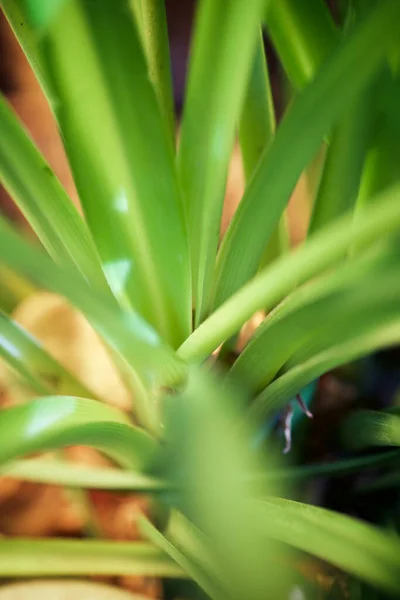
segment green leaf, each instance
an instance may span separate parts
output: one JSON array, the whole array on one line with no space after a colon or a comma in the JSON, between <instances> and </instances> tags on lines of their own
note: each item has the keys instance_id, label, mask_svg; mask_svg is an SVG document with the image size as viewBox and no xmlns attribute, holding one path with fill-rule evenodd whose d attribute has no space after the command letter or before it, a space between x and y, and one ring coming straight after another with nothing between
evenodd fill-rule
<instances>
[{"instance_id":1,"label":"green leaf","mask_svg":"<svg viewBox=\"0 0 400 600\"><path fill-rule=\"evenodd\" d=\"M335 345L322 352L311 357L303 363L294 366L269 385L256 399L250 410L255 419L263 418L267 413L275 411L282 406L304 387L327 371L360 358L378 350L398 344L400 339L400 320L398 316L380 326L340 344Z\"/></svg>"},{"instance_id":2,"label":"green leaf","mask_svg":"<svg viewBox=\"0 0 400 600\"><path fill-rule=\"evenodd\" d=\"M355 222L352 212L312 236L305 244L290 255L283 256L271 266L266 268L227 301L206 320L188 339L177 352L181 357L192 362L202 360L225 340L230 338L258 310L268 310L274 306L293 289L295 282L299 285L332 266L341 258L345 256L351 243L361 243L370 244L382 237L400 228L400 187L396 186L382 194L373 206L366 208Z\"/></svg>"},{"instance_id":3,"label":"green leaf","mask_svg":"<svg viewBox=\"0 0 400 600\"><path fill-rule=\"evenodd\" d=\"M162 552L150 544L142 542L121 542L86 540L39 540L9 539L0 541L0 577L31 577L83 575L134 575L158 577L182 577L182 570Z\"/></svg>"},{"instance_id":4,"label":"green leaf","mask_svg":"<svg viewBox=\"0 0 400 600\"><path fill-rule=\"evenodd\" d=\"M396 157L400 151L400 121L397 108L400 101L400 79L399 75L393 76L388 66L384 71L374 87L372 100L374 104L374 112L373 133L362 179L357 208L361 209L375 198L378 193L398 180L400 176Z\"/></svg>"},{"instance_id":5,"label":"green leaf","mask_svg":"<svg viewBox=\"0 0 400 600\"><path fill-rule=\"evenodd\" d=\"M24 6L26 0L1 0L1 8L9 23L34 73L36 78L42 89L52 109L54 108L53 104L54 100L50 82L45 72L44 66L41 59L37 43L38 41L31 24L26 17ZM55 5L60 3L56 0Z\"/></svg>"},{"instance_id":6,"label":"green leaf","mask_svg":"<svg viewBox=\"0 0 400 600\"><path fill-rule=\"evenodd\" d=\"M217 588L215 583L201 566L186 556L184 552L170 541L160 532L146 519L142 517L139 521L139 527L142 535L158 548L172 559L178 565L182 568L185 573L199 585L210 598L215 599L222 598L221 591Z\"/></svg>"},{"instance_id":7,"label":"green leaf","mask_svg":"<svg viewBox=\"0 0 400 600\"><path fill-rule=\"evenodd\" d=\"M172 385L184 379L186 367L150 326L135 311L125 312L98 292L94 293L84 281L73 272L59 267L40 251L29 244L14 232L0 218L0 259L18 272L32 279L44 287L64 296L73 305L85 315L90 323L108 345L121 359L129 374L131 386L135 389L135 407L142 421L152 428L157 428L158 418L155 414L154 398L150 399L146 393L150 387L154 392L158 385Z\"/></svg>"},{"instance_id":8,"label":"green leaf","mask_svg":"<svg viewBox=\"0 0 400 600\"><path fill-rule=\"evenodd\" d=\"M341 436L346 447L357 449L373 446L400 446L400 416L386 412L378 412L366 410L362 410L351 414L345 421L341 431Z\"/></svg>"},{"instance_id":9,"label":"green leaf","mask_svg":"<svg viewBox=\"0 0 400 600\"><path fill-rule=\"evenodd\" d=\"M271 140L275 132L275 115L262 34L260 29L259 36L245 98L239 124L239 141L246 180L248 184L255 170L264 149ZM264 266L288 249L289 240L285 216L283 216L272 236L261 264Z\"/></svg>"},{"instance_id":10,"label":"green leaf","mask_svg":"<svg viewBox=\"0 0 400 600\"><path fill-rule=\"evenodd\" d=\"M65 3L40 38L39 49L57 98L57 117L87 222L100 254L105 274L115 295L124 306L137 310L168 341L176 347L188 334L191 327L191 310L189 260L181 199L174 163L174 154L149 76L145 58L128 0L72 0ZM37 0L36 4L42 4L44 0Z\"/></svg>"},{"instance_id":11,"label":"green leaf","mask_svg":"<svg viewBox=\"0 0 400 600\"><path fill-rule=\"evenodd\" d=\"M400 541L365 523L337 513L305 504L277 498L269 498L257 507L264 515L264 532L267 536L318 557L352 574L381 588L398 594L400 589Z\"/></svg>"},{"instance_id":12,"label":"green leaf","mask_svg":"<svg viewBox=\"0 0 400 600\"><path fill-rule=\"evenodd\" d=\"M299 480L322 476L335 477L341 477L345 474L358 473L364 470L378 466L398 465L400 462L400 451L395 450L378 454L374 454L341 460L336 460L324 463L308 465L301 465L279 469L266 475L267 481L290 482L293 484Z\"/></svg>"},{"instance_id":13,"label":"green leaf","mask_svg":"<svg viewBox=\"0 0 400 600\"><path fill-rule=\"evenodd\" d=\"M339 37L338 33L328 8L323 0L280 0L270 3L266 12L266 22L268 33L288 77L292 84L298 89L302 88L313 79L327 57L336 45Z\"/></svg>"},{"instance_id":14,"label":"green leaf","mask_svg":"<svg viewBox=\"0 0 400 600\"><path fill-rule=\"evenodd\" d=\"M35 0L23 0L31 17L33 26L37 28L38 30L45 29L51 26L64 4L70 0L41 0L38 2Z\"/></svg>"},{"instance_id":15,"label":"green leaf","mask_svg":"<svg viewBox=\"0 0 400 600\"><path fill-rule=\"evenodd\" d=\"M287 361L292 365L305 360L311 355L343 342L366 330L371 331L385 319L398 313L398 306L400 299L400 282L397 286L400 258L396 251L382 256L380 260L364 261L368 272L363 275L359 271L363 261L356 261L338 269L335 273L294 293L292 301L288 300L286 304L262 324L232 367L230 377L245 381L250 392L256 392L268 385Z\"/></svg>"},{"instance_id":16,"label":"green leaf","mask_svg":"<svg viewBox=\"0 0 400 600\"><path fill-rule=\"evenodd\" d=\"M188 384L181 396L171 399L166 416L166 438L169 444L169 453L165 458L166 475L175 483L177 492L174 507L181 511L203 535L202 541L206 551L211 552L213 568L225 593L220 597L235 598L248 598L283 597L280 593L288 582L287 572L277 566L273 572L265 568L277 551L276 545L266 544L261 533L260 514L251 511L252 499L265 493L265 484L260 481L265 469L262 459L252 448L254 433L243 421L243 398L237 398L233 392L217 382L208 372L192 370Z\"/></svg>"},{"instance_id":17,"label":"green leaf","mask_svg":"<svg viewBox=\"0 0 400 600\"><path fill-rule=\"evenodd\" d=\"M125 471L112 468L102 468L86 466L79 463L67 463L56 459L41 458L37 459L16 460L0 467L1 475L26 481L65 486L69 488L100 489L158 493L166 488L166 483L147 476L139 472Z\"/></svg>"},{"instance_id":18,"label":"green leaf","mask_svg":"<svg viewBox=\"0 0 400 600\"><path fill-rule=\"evenodd\" d=\"M222 0L202 0L198 10L190 61L187 92L181 131L181 138L178 155L178 166L183 189L187 216L190 245L194 302L196 309L196 323L200 322L209 309L210 291L219 236L220 223L228 168L241 107L246 91L246 86L257 41L257 33L265 4L265 0L233 0L228 3Z\"/></svg>"},{"instance_id":19,"label":"green leaf","mask_svg":"<svg viewBox=\"0 0 400 600\"><path fill-rule=\"evenodd\" d=\"M0 279L2 283L0 291L0 309L8 314L12 313L16 306L31 294L33 294L36 290L35 286L34 286L24 278L17 275L3 264L0 263Z\"/></svg>"},{"instance_id":20,"label":"green leaf","mask_svg":"<svg viewBox=\"0 0 400 600\"><path fill-rule=\"evenodd\" d=\"M0 464L32 453L51 450L74 445L88 445L102 451L118 463L126 467L143 468L153 460L156 447L151 437L142 430L131 425L125 414L114 408L96 401L69 396L51 396L33 400L22 405L4 409L0 413L0 433L2 441L0 452Z\"/></svg>"},{"instance_id":21,"label":"green leaf","mask_svg":"<svg viewBox=\"0 0 400 600\"><path fill-rule=\"evenodd\" d=\"M272 144L268 146L263 154L256 173L237 210L222 243L217 260L216 279L213 304L216 308L228 298L255 273L264 249L302 171L315 155L324 137L336 123L348 107L367 86L398 34L400 25L400 4L385 0L380 2L366 20L341 45L320 70L315 78L299 96L288 111L279 128ZM268 209L264 206L268 197Z\"/></svg>"},{"instance_id":22,"label":"green leaf","mask_svg":"<svg viewBox=\"0 0 400 600\"><path fill-rule=\"evenodd\" d=\"M350 107L332 134L326 157L318 192L315 200L308 233L311 233L344 213L355 205L357 199L366 153L368 148L371 119L370 98L361 97Z\"/></svg>"},{"instance_id":23,"label":"green leaf","mask_svg":"<svg viewBox=\"0 0 400 600\"><path fill-rule=\"evenodd\" d=\"M168 128L172 143L175 145L175 127L174 104L172 85L171 65L166 13L165 0L142 0L141 5L141 16L140 25L143 35L150 79L154 87L165 123Z\"/></svg>"},{"instance_id":24,"label":"green leaf","mask_svg":"<svg viewBox=\"0 0 400 600\"><path fill-rule=\"evenodd\" d=\"M271 140L275 132L276 125L274 108L262 33L260 29L251 71L239 123L239 141L246 180L250 180L265 147Z\"/></svg>"},{"instance_id":25,"label":"green leaf","mask_svg":"<svg viewBox=\"0 0 400 600\"><path fill-rule=\"evenodd\" d=\"M0 179L23 213L49 253L56 262L78 269L94 286L99 285L105 288L106 284L95 247L84 222L57 178L24 130L4 98L0 98L0 126L2 133L0 144Z\"/></svg>"},{"instance_id":26,"label":"green leaf","mask_svg":"<svg viewBox=\"0 0 400 600\"><path fill-rule=\"evenodd\" d=\"M0 355L17 373L31 389L40 394L56 393L67 395L92 396L92 394L55 360L46 352L39 342L19 325L0 310Z\"/></svg>"}]
</instances>

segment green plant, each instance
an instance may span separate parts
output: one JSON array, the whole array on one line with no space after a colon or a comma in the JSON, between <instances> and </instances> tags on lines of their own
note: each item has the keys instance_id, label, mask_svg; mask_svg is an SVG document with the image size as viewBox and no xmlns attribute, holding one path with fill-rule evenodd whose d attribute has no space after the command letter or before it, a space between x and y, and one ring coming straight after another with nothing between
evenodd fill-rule
<instances>
[{"instance_id":1,"label":"green plant","mask_svg":"<svg viewBox=\"0 0 400 600\"><path fill-rule=\"evenodd\" d=\"M176 152L165 6L161 0L2 0L2 7L33 68L57 120L85 216L84 221L3 98L0 104L0 178L33 227L43 247L26 242L2 217L0 221L0 259L9 271L61 296L83 314L102 339L133 394L130 415L99 401L4 312L0 319L0 354L37 398L0 413L2 473L70 486L147 492L153 499L154 524L144 520L141 527L147 542L119 543L98 541L0 540L0 576L150 573L160 577L190 577L212 598L287 597L294 578L288 546L320 557L359 579L394 594L400 594L400 541L384 531L339 514L283 498L292 495L285 482L322 472L341 471L399 459L397 452L308 468L281 466L271 450L254 450L254 440L264 423L324 372L400 341L399 274L400 188L395 164L400 140L398 49L400 3L395 0L348 1L342 26L335 25L323 0L201 0L197 12L179 146ZM328 146L306 242L289 252L283 213L296 182L325 142ZM353 414L343 433L343 441L356 447L399 443L397 414ZM261 23L265 23L295 96L277 129L261 35ZM227 171L237 131L247 179L245 194L219 248L218 239ZM120 469L92 469L25 455L76 444L93 446L110 457ZM230 370L226 358L242 325L261 309L267 316ZM220 353L209 362L210 355L222 345Z\"/></svg>"}]
</instances>

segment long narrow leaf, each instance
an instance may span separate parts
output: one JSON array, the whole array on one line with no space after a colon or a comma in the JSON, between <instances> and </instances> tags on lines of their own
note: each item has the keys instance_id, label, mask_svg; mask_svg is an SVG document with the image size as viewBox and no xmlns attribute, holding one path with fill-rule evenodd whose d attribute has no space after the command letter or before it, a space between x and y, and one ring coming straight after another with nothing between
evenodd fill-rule
<instances>
[{"instance_id":1,"label":"long narrow leaf","mask_svg":"<svg viewBox=\"0 0 400 600\"><path fill-rule=\"evenodd\" d=\"M360 578L386 590L399 594L400 586L400 542L394 538L365 523L337 513L301 503L271 497L256 508L263 513L265 518L264 527L265 535L316 556Z\"/></svg>"},{"instance_id":2,"label":"long narrow leaf","mask_svg":"<svg viewBox=\"0 0 400 600\"><path fill-rule=\"evenodd\" d=\"M233 0L227 3L222 0L202 0L197 17L189 73L189 77L178 158L179 171L184 193L191 251L193 291L196 310L196 323L200 322L209 308L209 297L219 236L220 223L229 161L231 155L236 127L245 93L257 39L257 32L265 4L264 0L248 0L245 4L240 0Z\"/></svg>"},{"instance_id":3,"label":"long narrow leaf","mask_svg":"<svg viewBox=\"0 0 400 600\"><path fill-rule=\"evenodd\" d=\"M10 315L19 303L20 303L31 294L33 294L36 290L35 286L33 285L24 278L16 274L10 269L3 264L0 263L0 278L1 282L0 295L0 309Z\"/></svg>"},{"instance_id":4,"label":"long narrow leaf","mask_svg":"<svg viewBox=\"0 0 400 600\"><path fill-rule=\"evenodd\" d=\"M275 114L264 47L262 32L260 31L259 38L256 48L253 64L239 124L239 141L246 180L248 184L257 166L263 151L272 138L275 132ZM262 267L288 249L289 241L285 214L272 235L262 261Z\"/></svg>"},{"instance_id":5,"label":"long narrow leaf","mask_svg":"<svg viewBox=\"0 0 400 600\"><path fill-rule=\"evenodd\" d=\"M63 3L49 24L43 23L36 31L40 35L39 50L57 97L57 116L85 215L101 257L105 274L113 291L123 305L135 308L173 345L177 345L187 336L191 326L190 281L187 242L179 188L174 166L173 151L148 74L147 65L128 0L74 0ZM27 4L28 16L40 10L43 14L52 7L45 0Z\"/></svg>"},{"instance_id":6,"label":"long narrow leaf","mask_svg":"<svg viewBox=\"0 0 400 600\"><path fill-rule=\"evenodd\" d=\"M14 321L6 315L0 311L0 355L33 390L41 394L53 393L86 396L91 396L90 392L81 384L53 358L47 353L38 341Z\"/></svg>"},{"instance_id":7,"label":"long narrow leaf","mask_svg":"<svg viewBox=\"0 0 400 600\"><path fill-rule=\"evenodd\" d=\"M267 9L265 19L268 32L288 77L292 84L299 90L310 82L338 42L338 33L328 8L323 0L303 0L299 2L295 0L281 0L271 2Z\"/></svg>"},{"instance_id":8,"label":"long narrow leaf","mask_svg":"<svg viewBox=\"0 0 400 600\"><path fill-rule=\"evenodd\" d=\"M344 341L366 329L370 331L389 314L395 314L400 300L400 285L396 285L400 264L399 257L389 255L386 264L382 261L378 263L379 270L372 269L365 277L359 277L356 271L360 261L345 274L346 278L340 279L340 273L334 275L337 282L336 288L326 291L323 295L312 298L304 305L266 323L257 333L231 369L231 377L238 376L245 381L252 391L258 391L267 386L290 357L298 351L300 358L296 358L296 362L303 361L308 355L320 352L331 345ZM354 283L346 285L346 280L351 272L355 272Z\"/></svg>"},{"instance_id":9,"label":"long narrow leaf","mask_svg":"<svg viewBox=\"0 0 400 600\"><path fill-rule=\"evenodd\" d=\"M185 370L185 366L159 337L155 331L136 313L123 311L105 297L93 292L83 280L75 274L54 264L47 256L26 242L15 233L0 218L0 259L18 272L23 274L37 282L42 286L62 295L84 314L95 329L108 345L123 361L132 377L131 382L135 390L135 405L144 420L153 419L149 414L150 408L145 389L159 385L167 385L182 380ZM154 400L150 400L153 406Z\"/></svg>"},{"instance_id":10,"label":"long narrow leaf","mask_svg":"<svg viewBox=\"0 0 400 600\"><path fill-rule=\"evenodd\" d=\"M267 481L290 482L293 484L300 480L323 476L330 477L341 477L348 474L356 473L376 467L383 466L397 466L400 462L400 450L394 450L378 454L374 454L353 458L349 458L316 464L295 466L277 470L276 471L266 475Z\"/></svg>"},{"instance_id":11,"label":"long narrow leaf","mask_svg":"<svg viewBox=\"0 0 400 600\"><path fill-rule=\"evenodd\" d=\"M378 350L398 344L400 339L400 320L397 318L368 333L363 334L350 340L329 349L292 368L273 382L258 396L251 409L252 416L257 419L278 409L282 406L309 383L328 371L339 366L360 358Z\"/></svg>"},{"instance_id":12,"label":"long narrow leaf","mask_svg":"<svg viewBox=\"0 0 400 600\"><path fill-rule=\"evenodd\" d=\"M24 7L25 0L1 0L1 8L7 19L15 35L19 42L24 53L27 58L36 78L49 102L51 108L53 108L54 97L51 89L51 85L45 72L41 59L37 43L38 42L30 22L26 18Z\"/></svg>"},{"instance_id":13,"label":"long narrow leaf","mask_svg":"<svg viewBox=\"0 0 400 600\"><path fill-rule=\"evenodd\" d=\"M141 11L140 26L143 34L150 79L153 84L164 119L167 128L168 128L172 143L175 145L175 128L174 105L170 59L165 0L141 0Z\"/></svg>"},{"instance_id":14,"label":"long narrow leaf","mask_svg":"<svg viewBox=\"0 0 400 600\"><path fill-rule=\"evenodd\" d=\"M400 416L396 414L391 414L387 412L381 412L362 410L351 414L346 420L342 428L342 438L346 446L356 449L360 449L373 446L400 446Z\"/></svg>"},{"instance_id":15,"label":"long narrow leaf","mask_svg":"<svg viewBox=\"0 0 400 600\"><path fill-rule=\"evenodd\" d=\"M99 449L121 465L136 468L145 466L152 460L155 450L155 444L151 437L142 430L131 425L123 413L111 407L96 401L68 396L51 396L33 400L22 405L2 410L0 414L0 430L2 442L0 452L0 464L36 452L52 450L73 445L87 445Z\"/></svg>"},{"instance_id":16,"label":"long narrow leaf","mask_svg":"<svg viewBox=\"0 0 400 600\"><path fill-rule=\"evenodd\" d=\"M23 577L97 575L133 575L163 577L184 577L182 570L164 553L152 545L144 542L120 542L85 540L42 540L10 539L0 541L0 577Z\"/></svg>"},{"instance_id":17,"label":"long narrow leaf","mask_svg":"<svg viewBox=\"0 0 400 600\"><path fill-rule=\"evenodd\" d=\"M170 541L160 532L146 519L142 518L139 523L139 525L142 535L163 552L176 562L184 571L189 576L200 586L209 597L216 600L223 597L220 591L214 582L201 566L193 562L176 546Z\"/></svg>"},{"instance_id":18,"label":"long narrow leaf","mask_svg":"<svg viewBox=\"0 0 400 600\"><path fill-rule=\"evenodd\" d=\"M391 43L397 38L400 26L400 4L385 0L378 4L367 20L350 35L325 64L311 83L299 96L284 118L271 145L265 150L256 173L238 208L222 243L217 262L216 282L214 293L214 306L218 307L255 273L263 251L276 224L302 171L315 155L323 138L346 110L368 84L387 53ZM263 208L268 197L268 212ZM369 61L364 60L368 52ZM283 170L282 165L288 165Z\"/></svg>"},{"instance_id":19,"label":"long narrow leaf","mask_svg":"<svg viewBox=\"0 0 400 600\"><path fill-rule=\"evenodd\" d=\"M169 444L169 455L165 457L167 475L176 483L177 492L175 506L201 532L205 547L214 557L212 564L224 591L223 597L235 599L247 598L283 597L280 593L290 577L283 580L279 568L267 572L265 568L277 551L274 545L265 544L260 533L261 524L259 514L251 512L252 500L265 492L261 478L265 468L260 457L252 448L253 430L243 424L242 398L235 396L232 391L220 384L207 373L193 370L187 386L182 395L169 404L166 421L166 438Z\"/></svg>"},{"instance_id":20,"label":"long narrow leaf","mask_svg":"<svg viewBox=\"0 0 400 600\"><path fill-rule=\"evenodd\" d=\"M369 141L370 117L369 99L359 98L347 111L341 122L336 128L331 138L329 145L318 191L314 204L308 233L311 233L342 214L355 205L357 198L366 154Z\"/></svg>"},{"instance_id":21,"label":"long narrow leaf","mask_svg":"<svg viewBox=\"0 0 400 600\"><path fill-rule=\"evenodd\" d=\"M293 287L295 281L299 285L333 265L345 255L351 243L371 243L380 237L400 229L400 188L397 186L381 195L376 204L363 212L355 223L352 212L314 235L300 248L290 255L285 256L261 272L208 318L188 339L180 348L178 354L187 360L194 361L201 361L224 341L230 337L258 310L269 309L278 303Z\"/></svg>"},{"instance_id":22,"label":"long narrow leaf","mask_svg":"<svg viewBox=\"0 0 400 600\"><path fill-rule=\"evenodd\" d=\"M77 268L92 284L106 286L95 247L83 220L62 186L19 122L4 98L0 97L0 127L2 134L0 140L0 180L14 199L49 253L56 262Z\"/></svg>"},{"instance_id":23,"label":"long narrow leaf","mask_svg":"<svg viewBox=\"0 0 400 600\"><path fill-rule=\"evenodd\" d=\"M90 467L79 463L69 463L47 458L37 458L39 459L16 460L0 467L1 475L21 480L56 485L66 486L72 488L116 490L156 493L165 489L167 483L147 476L139 472L125 471L113 468Z\"/></svg>"}]
</instances>

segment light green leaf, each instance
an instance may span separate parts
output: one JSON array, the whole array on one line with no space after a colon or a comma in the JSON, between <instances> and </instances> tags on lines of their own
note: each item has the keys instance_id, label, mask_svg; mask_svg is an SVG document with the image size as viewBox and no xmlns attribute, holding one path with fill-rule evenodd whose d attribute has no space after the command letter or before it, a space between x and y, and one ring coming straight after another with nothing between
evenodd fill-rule
<instances>
[{"instance_id":1,"label":"light green leaf","mask_svg":"<svg viewBox=\"0 0 400 600\"><path fill-rule=\"evenodd\" d=\"M251 500L265 493L265 483L260 479L265 470L262 458L251 448L255 433L243 421L243 398L239 398L206 372L192 370L188 385L181 396L170 400L166 417L166 435L169 445L164 475L176 483L176 498L173 506L182 512L200 532L205 550L211 552L213 568L224 591L223 597L235 599L249 598L284 597L280 593L290 581L286 571L275 564L273 572L265 568L276 554L276 546L267 544L260 535L262 529L259 514L251 511Z\"/></svg>"},{"instance_id":2,"label":"light green leaf","mask_svg":"<svg viewBox=\"0 0 400 600\"><path fill-rule=\"evenodd\" d=\"M262 33L260 28L249 80L238 127L239 141L246 180L250 180L265 147L271 140L275 132L276 125L274 108Z\"/></svg>"},{"instance_id":3,"label":"light green leaf","mask_svg":"<svg viewBox=\"0 0 400 600\"><path fill-rule=\"evenodd\" d=\"M0 355L10 367L12 367L31 389L40 394L46 394L53 393L84 396L91 396L90 392L81 384L53 358L47 353L38 341L19 325L0 310Z\"/></svg>"},{"instance_id":4,"label":"light green leaf","mask_svg":"<svg viewBox=\"0 0 400 600\"><path fill-rule=\"evenodd\" d=\"M398 316L383 324L342 343L333 346L324 351L293 367L270 384L256 399L250 410L254 418L258 420L268 413L278 409L309 383L326 372L341 365L358 359L378 350L395 345L400 342L400 320Z\"/></svg>"},{"instance_id":5,"label":"light green leaf","mask_svg":"<svg viewBox=\"0 0 400 600\"><path fill-rule=\"evenodd\" d=\"M260 29L259 36L242 111L238 127L240 149L247 184L249 182L257 166L264 149L271 140L275 132L275 115L262 34ZM261 264L264 266L288 249L289 241L286 219L284 215L272 235Z\"/></svg>"},{"instance_id":6,"label":"light green leaf","mask_svg":"<svg viewBox=\"0 0 400 600\"><path fill-rule=\"evenodd\" d=\"M163 117L169 132L173 146L175 146L175 140L176 132L175 127L174 104L172 85L171 65L166 13L165 0L141 0L141 11L140 26L143 36L150 79L154 87Z\"/></svg>"},{"instance_id":7,"label":"light green leaf","mask_svg":"<svg viewBox=\"0 0 400 600\"><path fill-rule=\"evenodd\" d=\"M140 542L121 542L86 540L39 540L9 539L0 541L0 577L26 577L88 575L134 575L158 577L183 577L182 570L161 551L148 543Z\"/></svg>"},{"instance_id":8,"label":"light green leaf","mask_svg":"<svg viewBox=\"0 0 400 600\"><path fill-rule=\"evenodd\" d=\"M400 450L386 452L379 454L374 454L341 460L336 460L318 464L293 466L276 470L266 475L266 481L290 482L292 485L301 480L322 476L333 477L341 477L345 474L360 473L361 471L380 466L397 466L400 462Z\"/></svg>"},{"instance_id":9,"label":"light green leaf","mask_svg":"<svg viewBox=\"0 0 400 600\"><path fill-rule=\"evenodd\" d=\"M17 275L3 264L0 263L0 279L2 284L0 291L0 309L8 314L12 313L16 306L20 303L27 297L35 292L36 288L24 278Z\"/></svg>"},{"instance_id":10,"label":"light green leaf","mask_svg":"<svg viewBox=\"0 0 400 600\"><path fill-rule=\"evenodd\" d=\"M106 290L106 283L102 273L98 256L89 232L83 220L62 186L19 122L4 98L0 97L0 128L2 132L0 143L0 180L18 205L48 252L56 262L75 268L95 286L101 285Z\"/></svg>"},{"instance_id":11,"label":"light green leaf","mask_svg":"<svg viewBox=\"0 0 400 600\"><path fill-rule=\"evenodd\" d=\"M125 307L134 308L172 345L179 345L191 329L191 308L189 262L183 212L174 162L173 149L150 81L145 58L128 0L71 0L64 3L40 39L39 49L57 98L57 117L86 218L101 257L105 274L114 293ZM37 0L36 4L42 4L45 0Z\"/></svg>"},{"instance_id":12,"label":"light green leaf","mask_svg":"<svg viewBox=\"0 0 400 600\"><path fill-rule=\"evenodd\" d=\"M343 118L332 134L316 198L314 204L309 229L309 234L340 216L355 205L357 198L366 154L368 146L371 126L371 111L369 98L361 97L350 106Z\"/></svg>"},{"instance_id":13,"label":"light green leaf","mask_svg":"<svg viewBox=\"0 0 400 600\"><path fill-rule=\"evenodd\" d=\"M220 224L227 174L236 128L257 41L257 33L265 5L265 0L233 0L228 3L222 0L201 0L197 16L188 75L188 85L181 131L181 138L178 156L178 164L186 208L190 245L194 302L196 309L196 324L201 321L209 309L210 291L219 237Z\"/></svg>"},{"instance_id":14,"label":"light green leaf","mask_svg":"<svg viewBox=\"0 0 400 600\"><path fill-rule=\"evenodd\" d=\"M139 527L142 535L146 538L153 544L172 559L178 565L182 568L184 572L200 586L209 597L216 600L223 597L215 582L210 577L208 573L198 564L189 558L186 554L159 531L144 517L139 520Z\"/></svg>"},{"instance_id":15,"label":"light green leaf","mask_svg":"<svg viewBox=\"0 0 400 600\"><path fill-rule=\"evenodd\" d=\"M351 243L361 243L370 244L382 237L400 229L400 187L396 186L382 194L373 206L366 208L355 222L352 212L315 234L301 247L291 254L282 257L271 266L266 268L210 316L188 339L177 352L181 357L192 362L202 360L225 340L231 337L253 314L262 309L269 310L274 306L292 290L296 283L299 285L332 266L341 258L345 256Z\"/></svg>"},{"instance_id":16,"label":"light green leaf","mask_svg":"<svg viewBox=\"0 0 400 600\"><path fill-rule=\"evenodd\" d=\"M254 508L264 513L264 532L267 536L318 557L360 578L386 590L398 594L400 589L400 541L376 528L355 519L330 511L305 504L277 498L270 498Z\"/></svg>"},{"instance_id":17,"label":"light green leaf","mask_svg":"<svg viewBox=\"0 0 400 600\"><path fill-rule=\"evenodd\" d=\"M41 59L37 44L37 37L34 32L31 23L27 20L24 7L26 0L1 0L1 8L9 23L34 73L36 78L42 89L52 109L54 100L50 82L45 72ZM55 5L59 4L56 0Z\"/></svg>"},{"instance_id":18,"label":"light green leaf","mask_svg":"<svg viewBox=\"0 0 400 600\"><path fill-rule=\"evenodd\" d=\"M264 152L254 177L244 196L225 236L218 254L213 306L218 307L255 274L262 254L296 183L302 171L314 157L324 137L336 123L348 107L366 87L398 35L400 24L400 4L387 0L379 2L366 20L340 46L326 62L314 79L298 97L289 110L278 129L273 142Z\"/></svg>"},{"instance_id":19,"label":"light green leaf","mask_svg":"<svg viewBox=\"0 0 400 600\"><path fill-rule=\"evenodd\" d=\"M15 460L0 467L0 475L27 481L64 486L72 488L118 490L156 493L165 489L167 483L147 476L139 472L127 471L111 468L90 467L80 463L69 463L55 459L39 458L40 459Z\"/></svg>"},{"instance_id":20,"label":"light green leaf","mask_svg":"<svg viewBox=\"0 0 400 600\"><path fill-rule=\"evenodd\" d=\"M266 25L271 40L288 77L292 84L298 89L302 88L313 79L327 57L332 51L338 42L339 34L328 8L323 0L303 0L299 2L295 0L280 0L269 3L266 13Z\"/></svg>"},{"instance_id":21,"label":"light green leaf","mask_svg":"<svg viewBox=\"0 0 400 600\"><path fill-rule=\"evenodd\" d=\"M146 392L150 387L153 391L159 386L172 385L185 378L185 366L159 337L155 331L135 311L125 312L119 308L106 297L92 291L86 283L74 273L59 267L40 251L25 241L14 232L0 218L0 259L12 268L37 282L42 286L62 295L87 317L87 319L107 344L121 359L130 376L130 382L135 391L135 407L139 414L139 418L149 426L155 429L158 418L155 414L154 398L149 399Z\"/></svg>"},{"instance_id":22,"label":"light green leaf","mask_svg":"<svg viewBox=\"0 0 400 600\"><path fill-rule=\"evenodd\" d=\"M231 369L231 377L245 381L250 392L257 392L268 385L287 361L292 365L303 361L310 356L353 337L366 330L370 331L391 315L397 315L400 298L400 284L398 276L400 265L400 255L396 252L383 255L380 260L364 261L365 267L370 269L363 276L360 272L361 261L338 268L336 272L294 293L292 301L286 301L289 308L285 305L261 325ZM308 297L308 301L295 307L297 295L297 304Z\"/></svg>"},{"instance_id":23,"label":"light green leaf","mask_svg":"<svg viewBox=\"0 0 400 600\"><path fill-rule=\"evenodd\" d=\"M32 453L57 449L74 445L84 445L91 446L105 453L119 464L126 467L142 468L149 464L154 457L156 446L151 437L142 430L131 425L124 413L97 401L68 396L51 396L37 399L15 407L3 409L0 413L0 433L2 441L0 452L0 464Z\"/></svg>"}]
</instances>

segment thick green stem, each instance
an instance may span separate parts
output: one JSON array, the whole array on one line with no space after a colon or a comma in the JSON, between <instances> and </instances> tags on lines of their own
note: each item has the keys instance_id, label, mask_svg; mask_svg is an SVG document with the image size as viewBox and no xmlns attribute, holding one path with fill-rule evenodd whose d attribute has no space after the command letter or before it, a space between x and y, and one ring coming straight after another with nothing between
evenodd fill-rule
<instances>
[{"instance_id":1,"label":"thick green stem","mask_svg":"<svg viewBox=\"0 0 400 600\"><path fill-rule=\"evenodd\" d=\"M145 47L150 79L154 87L163 117L173 141L175 140L175 123L173 93L169 44L165 4L164 0L141 0L141 21L142 35Z\"/></svg>"}]
</instances>

